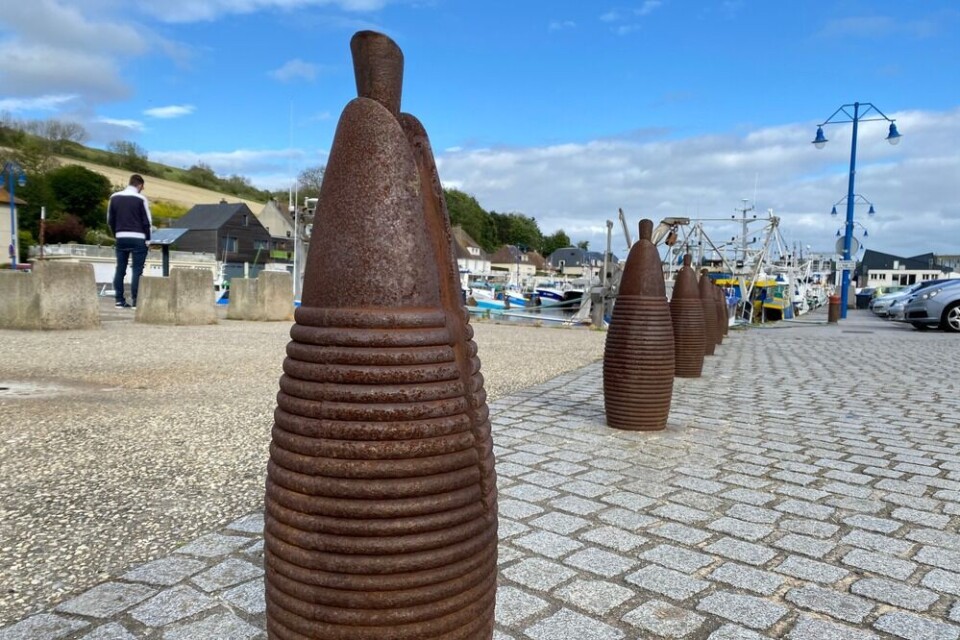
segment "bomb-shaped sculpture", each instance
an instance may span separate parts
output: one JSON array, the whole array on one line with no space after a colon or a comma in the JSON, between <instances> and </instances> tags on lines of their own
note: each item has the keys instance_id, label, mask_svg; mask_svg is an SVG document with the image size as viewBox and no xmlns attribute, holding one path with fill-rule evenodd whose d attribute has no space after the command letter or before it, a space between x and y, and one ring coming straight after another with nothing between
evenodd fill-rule
<instances>
[{"instance_id":1,"label":"bomb-shaped sculpture","mask_svg":"<svg viewBox=\"0 0 960 640\"><path fill-rule=\"evenodd\" d=\"M266 485L265 542L266 615L269 638L279 640L488 640L492 637L496 588L497 524L496 483L489 416L473 332L461 300L447 211L427 135L415 117L400 113L403 56L392 40L375 32L359 32L351 42L359 97L346 104L337 128L320 193L303 284L302 304L296 311L277 399Z\"/></svg>"},{"instance_id":2,"label":"bomb-shaped sculpture","mask_svg":"<svg viewBox=\"0 0 960 640\"><path fill-rule=\"evenodd\" d=\"M726 302L726 296L721 286L715 285L715 295L717 308L718 324L718 328L721 342L722 342L722 338L728 334L729 319Z\"/></svg>"},{"instance_id":3,"label":"bomb-shaped sculpture","mask_svg":"<svg viewBox=\"0 0 960 640\"><path fill-rule=\"evenodd\" d=\"M640 236L629 252L614 305L605 345L603 368L604 402L608 426L629 430L657 430L665 428L672 396L675 361L673 329L660 258L652 240L653 222L645 218L640 223Z\"/></svg>"},{"instance_id":4,"label":"bomb-shaped sculpture","mask_svg":"<svg viewBox=\"0 0 960 640\"><path fill-rule=\"evenodd\" d=\"M715 286L709 277L707 269L702 269L698 283L705 323L706 334L705 349L705 355L714 355L716 345L720 343L719 333L720 332L714 293Z\"/></svg>"},{"instance_id":5,"label":"bomb-shaped sculpture","mask_svg":"<svg viewBox=\"0 0 960 640\"><path fill-rule=\"evenodd\" d=\"M720 289L711 279L710 290L710 298L713 308L713 312L717 320L716 328L717 332L716 336L717 346L722 345L724 335L723 326L725 313L721 308L721 303L720 299L722 294Z\"/></svg>"},{"instance_id":6,"label":"bomb-shaped sculpture","mask_svg":"<svg viewBox=\"0 0 960 640\"><path fill-rule=\"evenodd\" d=\"M706 339L706 329L704 317L704 309L701 303L697 276L695 271L691 266L691 255L686 253L683 258L683 266L676 274L670 306L675 346L675 377L700 377L702 373Z\"/></svg>"}]
</instances>

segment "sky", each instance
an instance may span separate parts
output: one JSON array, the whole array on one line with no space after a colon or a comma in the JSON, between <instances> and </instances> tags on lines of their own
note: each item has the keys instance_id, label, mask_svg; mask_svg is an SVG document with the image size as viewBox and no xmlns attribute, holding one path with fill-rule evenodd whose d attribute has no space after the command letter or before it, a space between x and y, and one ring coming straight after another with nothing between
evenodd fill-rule
<instances>
[{"instance_id":1,"label":"sky","mask_svg":"<svg viewBox=\"0 0 960 640\"><path fill-rule=\"evenodd\" d=\"M729 240L739 229L726 221L745 205L762 218L772 211L789 246L831 253L844 219L853 126L838 108L857 102L874 106L873 116L895 119L903 141L888 145L886 120L859 122L855 193L875 205L875 217L857 204L855 234L866 248L906 256L929 252L960 255L960 6L955 0L910 3L899 0L645 0L621 2L565 0L0 0L0 112L13 118L70 120L84 124L92 147L123 139L137 143L156 161L185 168L202 161L220 175L243 175L259 188L286 189L302 169L325 164L341 110L356 94L348 41L357 30L370 29L389 34L405 53L403 110L417 116L429 133L443 184L473 194L485 209L532 216L546 234L562 228L574 241L587 240L593 250L605 246L606 220L614 220L613 251L625 257L626 244L616 216L623 208L635 239L638 220L679 216L712 220L704 228L715 241ZM818 124L829 121L823 128L829 143L820 151L811 144Z\"/></svg>"}]
</instances>

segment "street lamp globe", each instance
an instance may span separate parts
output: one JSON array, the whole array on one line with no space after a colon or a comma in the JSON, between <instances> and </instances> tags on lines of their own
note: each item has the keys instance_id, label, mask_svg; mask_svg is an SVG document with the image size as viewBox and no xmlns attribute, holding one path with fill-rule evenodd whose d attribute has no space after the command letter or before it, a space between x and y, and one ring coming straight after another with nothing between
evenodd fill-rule
<instances>
[{"instance_id":1,"label":"street lamp globe","mask_svg":"<svg viewBox=\"0 0 960 640\"><path fill-rule=\"evenodd\" d=\"M818 149L822 149L828 141L825 137L822 126L818 126L815 139L812 143Z\"/></svg>"},{"instance_id":2,"label":"street lamp globe","mask_svg":"<svg viewBox=\"0 0 960 640\"><path fill-rule=\"evenodd\" d=\"M896 145L899 143L901 136L894 122L891 122L889 126L889 131L888 135L886 139L891 145Z\"/></svg>"}]
</instances>

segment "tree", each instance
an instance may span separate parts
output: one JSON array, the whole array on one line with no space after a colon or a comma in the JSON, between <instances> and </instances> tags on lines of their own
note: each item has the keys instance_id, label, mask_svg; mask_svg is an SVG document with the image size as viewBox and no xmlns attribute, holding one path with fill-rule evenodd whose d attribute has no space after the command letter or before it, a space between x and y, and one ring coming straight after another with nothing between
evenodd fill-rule
<instances>
[{"instance_id":1,"label":"tree","mask_svg":"<svg viewBox=\"0 0 960 640\"><path fill-rule=\"evenodd\" d=\"M325 169L324 164L306 168L300 172L297 178L297 183L298 199L302 202L303 197L318 197L322 185Z\"/></svg>"},{"instance_id":2,"label":"tree","mask_svg":"<svg viewBox=\"0 0 960 640\"><path fill-rule=\"evenodd\" d=\"M519 213L502 214L490 211L490 216L495 226L498 245L508 244L517 246L525 250L541 248L543 236L534 218L529 217Z\"/></svg>"},{"instance_id":3,"label":"tree","mask_svg":"<svg viewBox=\"0 0 960 640\"><path fill-rule=\"evenodd\" d=\"M107 150L115 154L116 158L117 166L134 172L145 173L149 171L148 156L147 151L135 143L128 141L119 140L111 142L107 146Z\"/></svg>"},{"instance_id":4,"label":"tree","mask_svg":"<svg viewBox=\"0 0 960 640\"><path fill-rule=\"evenodd\" d=\"M583 251L588 251L589 243L589 241L583 240L577 242L576 246L580 249L585 250Z\"/></svg>"},{"instance_id":5,"label":"tree","mask_svg":"<svg viewBox=\"0 0 960 640\"><path fill-rule=\"evenodd\" d=\"M81 220L75 215L68 214L57 220L48 221L45 226L45 243L52 244L73 242L82 243L85 241L86 229Z\"/></svg>"},{"instance_id":6,"label":"tree","mask_svg":"<svg viewBox=\"0 0 960 640\"><path fill-rule=\"evenodd\" d=\"M496 227L490 215L482 208L474 197L456 189L443 189L452 226L460 225L485 251L494 252L498 247Z\"/></svg>"},{"instance_id":7,"label":"tree","mask_svg":"<svg viewBox=\"0 0 960 640\"><path fill-rule=\"evenodd\" d=\"M78 123L69 121L61 121L53 119L43 121L37 121L36 132L37 135L47 140L55 153L62 153L66 142L82 143L87 139L88 135L84 127Z\"/></svg>"},{"instance_id":8,"label":"tree","mask_svg":"<svg viewBox=\"0 0 960 640\"><path fill-rule=\"evenodd\" d=\"M571 246L571 242L569 237L561 228L554 233L544 238L541 250L541 255L548 256L556 250L560 248Z\"/></svg>"},{"instance_id":9,"label":"tree","mask_svg":"<svg viewBox=\"0 0 960 640\"><path fill-rule=\"evenodd\" d=\"M17 206L18 228L30 231L34 237L39 237L39 226L41 207L45 207L47 220L54 219L60 215L62 208L53 191L46 174L27 172L26 185L16 187L15 192L16 197L26 202Z\"/></svg>"},{"instance_id":10,"label":"tree","mask_svg":"<svg viewBox=\"0 0 960 640\"><path fill-rule=\"evenodd\" d=\"M203 188L212 189L216 188L218 181L216 174L210 166L202 162L200 162L190 167L186 172L185 181L189 184Z\"/></svg>"},{"instance_id":11,"label":"tree","mask_svg":"<svg viewBox=\"0 0 960 640\"><path fill-rule=\"evenodd\" d=\"M85 227L94 228L106 226L105 200L111 195L111 185L109 179L102 175L79 165L67 165L49 172L47 176L53 193L61 205L64 212L75 215Z\"/></svg>"}]
</instances>

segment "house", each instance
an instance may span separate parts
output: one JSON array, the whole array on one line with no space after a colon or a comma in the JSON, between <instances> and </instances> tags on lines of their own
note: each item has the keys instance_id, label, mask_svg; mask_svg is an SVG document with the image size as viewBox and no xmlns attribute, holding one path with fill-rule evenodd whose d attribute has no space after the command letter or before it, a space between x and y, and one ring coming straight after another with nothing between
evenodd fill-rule
<instances>
[{"instance_id":1,"label":"house","mask_svg":"<svg viewBox=\"0 0 960 640\"><path fill-rule=\"evenodd\" d=\"M245 263L254 267L251 277L268 262L276 261L271 258L273 238L245 203L229 203L223 200L218 204L206 204L196 205L177 221L177 227L189 230L176 241L176 250L214 253L218 261L225 263L228 277L235 277L241 274Z\"/></svg>"},{"instance_id":2,"label":"house","mask_svg":"<svg viewBox=\"0 0 960 640\"><path fill-rule=\"evenodd\" d=\"M490 258L491 270L495 272L506 272L512 281L522 282L526 279L536 275L537 267L528 252L524 252L514 245L502 245Z\"/></svg>"},{"instance_id":3,"label":"house","mask_svg":"<svg viewBox=\"0 0 960 640\"><path fill-rule=\"evenodd\" d=\"M599 278L603 270L604 264L604 252L590 251L576 247L565 247L556 250L547 258L550 267L560 275L574 277ZM607 262L608 272L612 272L613 266L619 262L619 257L610 253Z\"/></svg>"},{"instance_id":4,"label":"house","mask_svg":"<svg viewBox=\"0 0 960 640\"><path fill-rule=\"evenodd\" d=\"M491 261L489 256L482 248L461 226L457 225L452 228L455 255L460 274L477 275L489 275L491 271Z\"/></svg>"},{"instance_id":5,"label":"house","mask_svg":"<svg viewBox=\"0 0 960 640\"><path fill-rule=\"evenodd\" d=\"M11 252L15 249L17 245L14 241L13 236L11 209L11 200L9 192L4 188L0 186L0 264L7 264L11 263ZM15 205L20 206L26 205L27 202L18 197L15 197Z\"/></svg>"},{"instance_id":6,"label":"house","mask_svg":"<svg viewBox=\"0 0 960 640\"><path fill-rule=\"evenodd\" d=\"M937 258L932 252L912 257L902 257L867 249L856 270L858 285L862 287L874 287L905 286L919 282L945 277L950 270L937 263Z\"/></svg>"},{"instance_id":7,"label":"house","mask_svg":"<svg viewBox=\"0 0 960 640\"><path fill-rule=\"evenodd\" d=\"M275 260L292 261L294 248L294 221L286 206L281 204L275 199L270 199L257 216L261 223L271 236L270 257Z\"/></svg>"}]
</instances>

